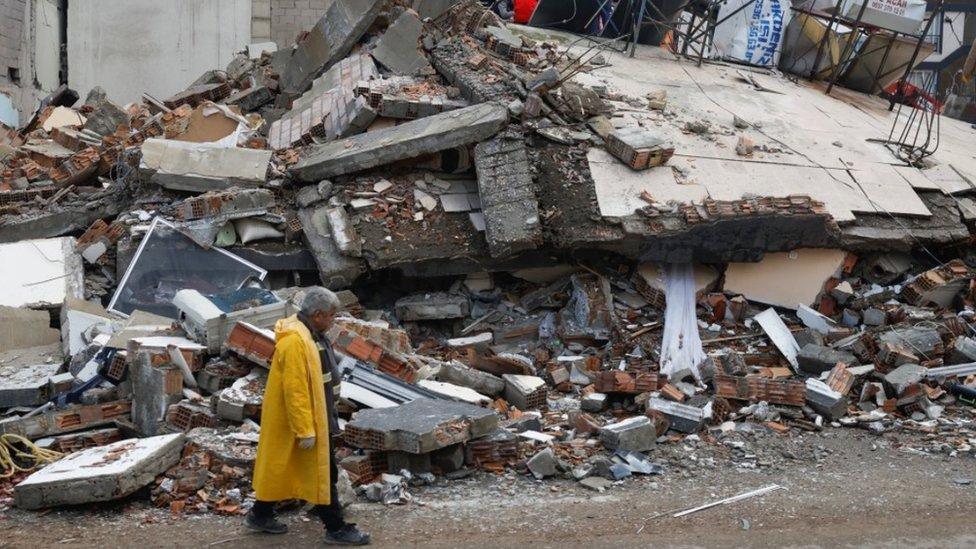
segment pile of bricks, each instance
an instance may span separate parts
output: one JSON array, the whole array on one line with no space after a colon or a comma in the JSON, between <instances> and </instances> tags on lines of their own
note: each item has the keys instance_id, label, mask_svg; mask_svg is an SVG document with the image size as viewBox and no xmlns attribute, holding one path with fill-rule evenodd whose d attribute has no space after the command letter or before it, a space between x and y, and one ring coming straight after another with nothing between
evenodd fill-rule
<instances>
[{"instance_id":1,"label":"pile of bricks","mask_svg":"<svg viewBox=\"0 0 976 549\"><path fill-rule=\"evenodd\" d=\"M229 84L224 82L219 83L205 84L192 87L178 93L163 101L166 106L172 110L184 105L195 107L207 100L217 102L231 95L232 90Z\"/></svg>"},{"instance_id":2,"label":"pile of bricks","mask_svg":"<svg viewBox=\"0 0 976 549\"><path fill-rule=\"evenodd\" d=\"M176 428L185 432L198 427L212 428L217 426L218 421L216 416L209 406L198 405L183 401L172 405L168 409L166 415L166 420L168 424Z\"/></svg>"},{"instance_id":3,"label":"pile of bricks","mask_svg":"<svg viewBox=\"0 0 976 549\"><path fill-rule=\"evenodd\" d=\"M355 87L379 75L376 67L368 56L353 55L344 59L331 68L313 84L312 89L296 100L288 113L271 124L268 134L268 144L275 150L314 143L318 140L332 140L363 132L375 119L377 114L366 99L356 94Z\"/></svg>"},{"instance_id":4,"label":"pile of bricks","mask_svg":"<svg viewBox=\"0 0 976 549\"><path fill-rule=\"evenodd\" d=\"M349 456L343 459L339 465L349 473L351 481L356 485L367 483L374 479L383 473L388 472L386 452L371 450L366 450L362 454Z\"/></svg>"},{"instance_id":5,"label":"pile of bricks","mask_svg":"<svg viewBox=\"0 0 976 549\"><path fill-rule=\"evenodd\" d=\"M354 358L374 364L379 370L409 383L414 383L417 379L418 368L402 355L391 350L384 349L384 347L368 339L348 330L341 330L333 339L333 345L342 352Z\"/></svg>"},{"instance_id":6,"label":"pile of bricks","mask_svg":"<svg viewBox=\"0 0 976 549\"><path fill-rule=\"evenodd\" d=\"M83 247L100 240L104 241L107 245L114 245L125 233L125 225L121 222L114 222L110 225L103 220L99 219L94 222L77 240L77 246Z\"/></svg>"},{"instance_id":7,"label":"pile of bricks","mask_svg":"<svg viewBox=\"0 0 976 549\"><path fill-rule=\"evenodd\" d=\"M92 174L97 170L100 157L98 150L93 147L88 147L76 153L62 163L56 168L50 172L49 176L56 185L63 185L79 182Z\"/></svg>"},{"instance_id":8,"label":"pile of bricks","mask_svg":"<svg viewBox=\"0 0 976 549\"><path fill-rule=\"evenodd\" d=\"M929 294L941 289L951 294L956 292L967 284L969 280L973 279L976 273L960 260L956 259L921 274L902 289L901 296L910 304L918 306L927 306L932 299Z\"/></svg>"},{"instance_id":9,"label":"pile of bricks","mask_svg":"<svg viewBox=\"0 0 976 549\"><path fill-rule=\"evenodd\" d=\"M713 221L719 219L766 215L812 215L830 217L823 203L801 195L793 195L785 198L764 197L753 199L746 199L734 201L723 201L711 199L706 199L700 204L685 204L680 207L680 211L688 224L694 224Z\"/></svg>"},{"instance_id":10,"label":"pile of bricks","mask_svg":"<svg viewBox=\"0 0 976 549\"><path fill-rule=\"evenodd\" d=\"M594 373L594 387L597 392L606 393L636 394L655 391L659 388L659 378L657 373L646 372L609 370Z\"/></svg>"},{"instance_id":11,"label":"pile of bricks","mask_svg":"<svg viewBox=\"0 0 976 549\"><path fill-rule=\"evenodd\" d=\"M772 379L760 376L747 376L743 377L733 376L717 373L714 380L716 389L715 394L724 398L754 402L765 401L775 404L780 404L792 406L801 406L805 405L806 393L805 384L801 381L781 379Z\"/></svg>"},{"instance_id":12,"label":"pile of bricks","mask_svg":"<svg viewBox=\"0 0 976 549\"><path fill-rule=\"evenodd\" d=\"M274 337L268 335L266 331L261 330L245 322L238 322L232 329L224 345L225 349L260 366L269 367L271 362L275 347Z\"/></svg>"},{"instance_id":13,"label":"pile of bricks","mask_svg":"<svg viewBox=\"0 0 976 549\"><path fill-rule=\"evenodd\" d=\"M122 439L123 436L119 428L108 428L90 431L70 434L54 437L49 449L67 454L79 451L88 448L99 446L103 446Z\"/></svg>"}]
</instances>

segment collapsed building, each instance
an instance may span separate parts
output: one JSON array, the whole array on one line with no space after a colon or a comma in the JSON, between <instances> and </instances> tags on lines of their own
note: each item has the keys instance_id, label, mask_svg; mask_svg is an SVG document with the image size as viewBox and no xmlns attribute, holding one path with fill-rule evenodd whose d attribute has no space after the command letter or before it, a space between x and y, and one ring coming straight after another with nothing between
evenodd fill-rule
<instances>
[{"instance_id":1,"label":"collapsed building","mask_svg":"<svg viewBox=\"0 0 976 549\"><path fill-rule=\"evenodd\" d=\"M293 49L242 51L222 70L211 70L171 98L150 97L122 106L93 89L83 101L67 87L54 92L27 123L0 134L0 277L6 284L0 310L0 433L17 435L44 449L71 455L30 475L15 488L15 503L27 509L114 499L151 483L153 503L180 511L241 512L248 507L248 471L260 427L261 394L274 348L274 321L295 313L302 287L320 283L338 292L345 311L329 335L341 360L342 469L371 501L401 502L405 477L425 479L471 468L617 480L632 474L660 474L653 447L704 431L730 437L743 422L781 433L848 426L880 433L907 428L970 434L976 347L971 337L974 265L967 248L976 214L976 167L968 125L943 120L939 151L916 165L901 164L880 141L904 113L890 113L879 99L847 90L835 97L764 70L720 63L694 66L653 47L637 46L635 57L579 44L574 35L506 24L477 2L337 0ZM930 451L973 452L955 435ZM126 468L109 466L125 453ZM220 496L200 499L204 487Z\"/></svg>"}]
</instances>

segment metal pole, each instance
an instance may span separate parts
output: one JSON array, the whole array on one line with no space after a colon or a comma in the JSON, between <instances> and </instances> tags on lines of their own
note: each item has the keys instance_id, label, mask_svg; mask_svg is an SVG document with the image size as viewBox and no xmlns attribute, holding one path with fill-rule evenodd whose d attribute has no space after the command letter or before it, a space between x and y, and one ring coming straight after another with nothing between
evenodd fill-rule
<instances>
[{"instance_id":1,"label":"metal pole","mask_svg":"<svg viewBox=\"0 0 976 549\"><path fill-rule=\"evenodd\" d=\"M943 9L944 0L939 0L926 23L924 29L919 37L912 56L907 66L904 74L900 81L899 80L895 95L894 93L889 100L889 111L893 110L895 102L895 97L901 92L901 83L906 82L915 64L923 41L929 33L932 23L936 17Z\"/></svg>"},{"instance_id":2,"label":"metal pole","mask_svg":"<svg viewBox=\"0 0 976 549\"><path fill-rule=\"evenodd\" d=\"M733 17L748 7L755 3L756 0L750 0L750 1L737 8L733 11L716 22L711 26L716 27L720 25L729 19ZM700 32L699 34L707 34L707 29ZM696 35L695 39L699 38Z\"/></svg>"},{"instance_id":3,"label":"metal pole","mask_svg":"<svg viewBox=\"0 0 976 549\"><path fill-rule=\"evenodd\" d=\"M856 41L857 34L859 31L864 12L866 11L868 0L861 0L862 3L852 29L851 34L838 61L833 67L827 88L825 93L829 95L834 85L841 68L844 64Z\"/></svg>"},{"instance_id":4,"label":"metal pole","mask_svg":"<svg viewBox=\"0 0 976 549\"><path fill-rule=\"evenodd\" d=\"M637 41L638 41L639 35L644 17L646 4L649 0L640 0L640 6L638 15L634 21L633 27L633 31L630 54L628 55L632 58L635 57Z\"/></svg>"}]
</instances>

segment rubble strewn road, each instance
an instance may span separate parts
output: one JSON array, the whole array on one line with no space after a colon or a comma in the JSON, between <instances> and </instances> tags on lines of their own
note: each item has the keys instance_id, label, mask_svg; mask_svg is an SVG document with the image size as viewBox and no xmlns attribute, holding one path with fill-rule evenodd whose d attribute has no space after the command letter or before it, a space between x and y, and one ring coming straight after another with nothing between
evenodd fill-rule
<instances>
[{"instance_id":1,"label":"rubble strewn road","mask_svg":"<svg viewBox=\"0 0 976 549\"><path fill-rule=\"evenodd\" d=\"M797 448L801 460L785 462L780 471L743 470L723 465L690 467L690 476L676 475L625 483L601 495L567 482L540 482L483 475L414 491L423 504L396 508L356 503L349 516L374 533L374 544L381 547L408 546L455 547L459 545L513 547L529 545L569 547L615 547L626 546L697 547L733 546L756 547L971 547L976 540L971 527L971 509L976 500L976 485L957 486L952 480L972 477L972 467L964 462L899 454L877 439L844 433L806 438ZM63 542L76 547L95 547L125 539L127 544L175 547L268 547L278 539L245 533L238 518L214 516L173 518L168 511L151 509L135 501L95 509L61 510L41 516L14 510L0 525L6 548L54 546ZM687 508L772 482L780 483L788 490L678 519L663 518L646 520L660 513ZM293 531L291 542L314 545L321 534L321 524L297 511L283 515ZM125 511L127 520L119 520L118 511ZM158 542L179 536L180 542Z\"/></svg>"}]
</instances>

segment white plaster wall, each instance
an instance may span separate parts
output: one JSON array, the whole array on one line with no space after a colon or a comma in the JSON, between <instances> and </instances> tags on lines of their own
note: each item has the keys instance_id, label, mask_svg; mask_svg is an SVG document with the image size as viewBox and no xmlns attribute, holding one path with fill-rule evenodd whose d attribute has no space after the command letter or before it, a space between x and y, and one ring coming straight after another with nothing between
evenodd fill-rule
<instances>
[{"instance_id":1,"label":"white plaster wall","mask_svg":"<svg viewBox=\"0 0 976 549\"><path fill-rule=\"evenodd\" d=\"M60 26L57 0L35 0L34 29L34 63L35 77L41 89L46 92L54 91L59 85L60 55Z\"/></svg>"},{"instance_id":2,"label":"white plaster wall","mask_svg":"<svg viewBox=\"0 0 976 549\"><path fill-rule=\"evenodd\" d=\"M122 104L138 100L142 93L149 93L161 100L183 89L207 70L225 68L235 52L243 49L250 41L251 17L251 0L71 0L68 4L67 46L68 50L68 82L83 99L96 84L102 86L112 100Z\"/></svg>"}]
</instances>

